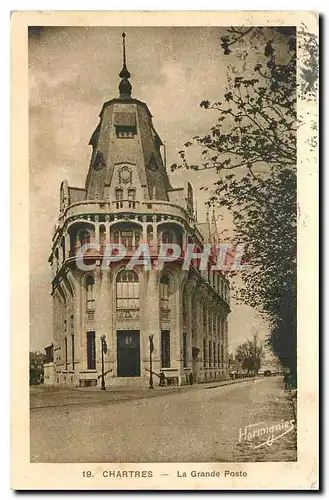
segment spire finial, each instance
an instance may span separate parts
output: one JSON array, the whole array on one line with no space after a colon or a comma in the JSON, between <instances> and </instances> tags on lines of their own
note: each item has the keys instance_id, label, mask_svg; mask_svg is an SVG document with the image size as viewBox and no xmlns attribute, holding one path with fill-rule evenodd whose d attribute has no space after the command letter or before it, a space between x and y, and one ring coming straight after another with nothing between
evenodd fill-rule
<instances>
[{"instance_id":1,"label":"spire finial","mask_svg":"<svg viewBox=\"0 0 329 500\"><path fill-rule=\"evenodd\" d=\"M214 243L217 243L217 241L219 237L217 225L217 221L215 213L215 209L213 207L212 218L212 236Z\"/></svg>"},{"instance_id":2,"label":"spire finial","mask_svg":"<svg viewBox=\"0 0 329 500\"><path fill-rule=\"evenodd\" d=\"M120 97L121 98L129 98L131 97L131 93L132 87L128 79L132 76L131 75L127 68L126 63L126 49L125 42L126 34L124 31L122 34L123 56L123 65L122 69L119 74L121 81L119 85Z\"/></svg>"},{"instance_id":3,"label":"spire finial","mask_svg":"<svg viewBox=\"0 0 329 500\"><path fill-rule=\"evenodd\" d=\"M209 207L207 207L206 215L207 233L207 242L210 243L211 239L211 227L209 211Z\"/></svg>"},{"instance_id":4,"label":"spire finial","mask_svg":"<svg viewBox=\"0 0 329 500\"><path fill-rule=\"evenodd\" d=\"M126 36L125 32L122 33L123 43L122 41L123 45L123 67L126 67L126 57L125 40Z\"/></svg>"}]
</instances>

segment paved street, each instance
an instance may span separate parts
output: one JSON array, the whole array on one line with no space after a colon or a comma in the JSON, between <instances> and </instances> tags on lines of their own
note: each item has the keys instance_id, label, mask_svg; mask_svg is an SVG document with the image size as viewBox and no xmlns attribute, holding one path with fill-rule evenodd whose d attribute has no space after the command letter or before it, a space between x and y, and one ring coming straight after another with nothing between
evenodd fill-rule
<instances>
[{"instance_id":1,"label":"paved street","mask_svg":"<svg viewBox=\"0 0 329 500\"><path fill-rule=\"evenodd\" d=\"M281 377L272 377L222 386L204 384L199 386L150 391L116 390L110 393L63 389L37 388L31 390L31 462L191 462L270 461L296 461L296 434L295 429L280 437L284 430L276 433L277 438L271 446L262 444L269 436L267 431L248 440L239 437L247 425L260 424L250 429L281 424L294 419L292 405L288 394L284 391Z\"/></svg>"}]
</instances>

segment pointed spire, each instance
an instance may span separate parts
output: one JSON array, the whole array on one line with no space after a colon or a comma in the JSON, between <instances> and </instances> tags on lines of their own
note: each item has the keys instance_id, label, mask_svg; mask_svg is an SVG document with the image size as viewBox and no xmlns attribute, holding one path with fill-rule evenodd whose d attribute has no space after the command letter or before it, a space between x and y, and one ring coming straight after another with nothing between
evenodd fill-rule
<instances>
[{"instance_id":1,"label":"pointed spire","mask_svg":"<svg viewBox=\"0 0 329 500\"><path fill-rule=\"evenodd\" d=\"M212 221L211 234L213 241L216 244L218 242L219 236L217 225L216 217L215 215L215 211L213 208Z\"/></svg>"},{"instance_id":2,"label":"pointed spire","mask_svg":"<svg viewBox=\"0 0 329 500\"><path fill-rule=\"evenodd\" d=\"M210 243L211 241L211 229L210 222L209 211L207 208L206 216L207 232L207 243Z\"/></svg>"},{"instance_id":3,"label":"pointed spire","mask_svg":"<svg viewBox=\"0 0 329 500\"><path fill-rule=\"evenodd\" d=\"M120 98L130 98L131 96L132 87L130 82L129 81L129 77L130 79L131 75L127 68L126 63L126 52L125 41L126 35L123 31L122 35L123 55L123 65L122 69L119 74L119 76L121 79L119 86Z\"/></svg>"}]
</instances>

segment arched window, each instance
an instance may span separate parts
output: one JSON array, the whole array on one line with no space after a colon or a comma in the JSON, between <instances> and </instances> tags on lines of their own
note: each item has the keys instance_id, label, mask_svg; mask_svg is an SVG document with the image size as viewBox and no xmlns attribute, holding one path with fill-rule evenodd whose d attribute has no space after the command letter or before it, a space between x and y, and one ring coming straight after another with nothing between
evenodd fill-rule
<instances>
[{"instance_id":1,"label":"arched window","mask_svg":"<svg viewBox=\"0 0 329 500\"><path fill-rule=\"evenodd\" d=\"M86 292L87 297L86 306L87 310L92 311L95 309L94 285L95 283L94 279L92 276L88 276L86 280Z\"/></svg>"},{"instance_id":2,"label":"arched window","mask_svg":"<svg viewBox=\"0 0 329 500\"><path fill-rule=\"evenodd\" d=\"M119 188L115 190L115 193L116 201L120 201L123 200L123 189L122 189Z\"/></svg>"},{"instance_id":3,"label":"arched window","mask_svg":"<svg viewBox=\"0 0 329 500\"><path fill-rule=\"evenodd\" d=\"M129 270L123 270L118 273L116 281L116 309L139 309L139 279L138 275L135 271Z\"/></svg>"},{"instance_id":4,"label":"arched window","mask_svg":"<svg viewBox=\"0 0 329 500\"><path fill-rule=\"evenodd\" d=\"M135 208L136 192L136 190L134 189L128 189L128 196L129 204L129 208Z\"/></svg>"},{"instance_id":5,"label":"arched window","mask_svg":"<svg viewBox=\"0 0 329 500\"><path fill-rule=\"evenodd\" d=\"M59 253L58 248L56 248L55 253L55 260L56 272L58 271L59 267Z\"/></svg>"},{"instance_id":6,"label":"arched window","mask_svg":"<svg viewBox=\"0 0 329 500\"><path fill-rule=\"evenodd\" d=\"M136 190L134 189L128 189L128 200L133 201L135 201L136 195Z\"/></svg>"},{"instance_id":7,"label":"arched window","mask_svg":"<svg viewBox=\"0 0 329 500\"><path fill-rule=\"evenodd\" d=\"M206 306L203 306L203 334L204 336L208 335L209 331L209 324L208 320L209 316L209 312Z\"/></svg>"},{"instance_id":8,"label":"arched window","mask_svg":"<svg viewBox=\"0 0 329 500\"><path fill-rule=\"evenodd\" d=\"M78 239L80 243L81 246L85 244L90 243L90 233L89 231L84 229L84 230L79 231L78 235Z\"/></svg>"},{"instance_id":9,"label":"arched window","mask_svg":"<svg viewBox=\"0 0 329 500\"><path fill-rule=\"evenodd\" d=\"M116 230L112 230L112 237L111 241L116 244L121 244L125 246L126 248L131 250L137 248L139 244L141 236L141 232L140 229L119 230L115 229Z\"/></svg>"},{"instance_id":10,"label":"arched window","mask_svg":"<svg viewBox=\"0 0 329 500\"><path fill-rule=\"evenodd\" d=\"M160 308L168 310L169 308L169 289L170 281L168 276L164 274L161 278L160 283Z\"/></svg>"},{"instance_id":11,"label":"arched window","mask_svg":"<svg viewBox=\"0 0 329 500\"><path fill-rule=\"evenodd\" d=\"M63 237L61 241L62 256L62 260L64 263L65 259L65 238Z\"/></svg>"},{"instance_id":12,"label":"arched window","mask_svg":"<svg viewBox=\"0 0 329 500\"><path fill-rule=\"evenodd\" d=\"M123 189L119 188L115 190L116 208L122 208L123 206Z\"/></svg>"},{"instance_id":13,"label":"arched window","mask_svg":"<svg viewBox=\"0 0 329 500\"><path fill-rule=\"evenodd\" d=\"M174 233L172 230L167 230L162 233L162 243L166 243L168 244L173 243L175 242L175 238Z\"/></svg>"},{"instance_id":14,"label":"arched window","mask_svg":"<svg viewBox=\"0 0 329 500\"><path fill-rule=\"evenodd\" d=\"M100 244L101 246L105 245L106 241L106 229L105 225L101 224L99 228L99 234Z\"/></svg>"}]
</instances>

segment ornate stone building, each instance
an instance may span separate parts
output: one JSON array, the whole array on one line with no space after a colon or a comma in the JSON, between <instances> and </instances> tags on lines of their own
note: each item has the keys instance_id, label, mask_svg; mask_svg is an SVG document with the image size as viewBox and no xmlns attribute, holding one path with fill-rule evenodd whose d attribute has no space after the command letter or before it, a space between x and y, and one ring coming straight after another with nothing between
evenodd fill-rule
<instances>
[{"instance_id":1,"label":"ornate stone building","mask_svg":"<svg viewBox=\"0 0 329 500\"><path fill-rule=\"evenodd\" d=\"M91 161L84 188L71 187L63 180L60 189L60 214L52 241L51 254L54 340L54 362L46 367L45 379L59 385L74 386L100 385L102 366L102 346L100 337L105 334L107 347L104 357L105 382L107 387L130 383L142 385L149 382L150 358L150 335L153 335L154 350L152 354L153 370L158 375L162 370L168 379L179 384L189 383L191 373L195 382L225 379L228 374L227 346L228 342L229 284L224 274L220 272L200 271L192 264L187 271L182 269L182 258L165 263L162 272L155 269L160 242L177 243L183 250L188 243L196 243L200 249L216 237L215 221L198 224L193 204L193 191L189 183L180 188L172 188L163 160L163 144L152 123L152 116L146 104L131 96L132 89L124 51L123 67L120 73L119 96L106 102L101 110L99 123L90 140L92 148ZM152 264L150 269L137 265L128 271L125 266L140 243L149 243ZM104 249L109 242L123 244L127 250L126 258L104 267ZM88 270L81 269L77 256L82 246L89 243L91 247L84 254L84 262Z\"/></svg>"}]
</instances>

